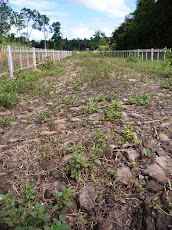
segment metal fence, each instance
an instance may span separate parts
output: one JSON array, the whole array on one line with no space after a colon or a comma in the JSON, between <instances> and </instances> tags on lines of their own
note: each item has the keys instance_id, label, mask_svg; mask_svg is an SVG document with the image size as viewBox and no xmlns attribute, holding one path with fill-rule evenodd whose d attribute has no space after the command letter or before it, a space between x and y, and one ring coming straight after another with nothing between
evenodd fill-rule
<instances>
[{"instance_id":1,"label":"metal fence","mask_svg":"<svg viewBox=\"0 0 172 230\"><path fill-rule=\"evenodd\" d=\"M135 56L140 57L141 60L150 61L156 60L157 62L162 61L164 61L166 57L166 53L167 51L164 49L155 49L151 48L153 49L146 49L128 50L124 50L106 51L93 51L96 53L105 53L116 57L123 58L127 58L131 56ZM172 49L168 49L168 52L170 52L172 55Z\"/></svg>"},{"instance_id":2,"label":"metal fence","mask_svg":"<svg viewBox=\"0 0 172 230\"><path fill-rule=\"evenodd\" d=\"M58 60L59 61L69 56L72 56L72 51L58 50L49 50L33 48L25 48L6 46L8 47L2 47L0 51L0 76L7 74L10 72L10 76L13 77L13 73L16 71L33 67L35 70L38 64L39 65L44 63L47 63L48 61L52 61L54 62Z\"/></svg>"}]
</instances>

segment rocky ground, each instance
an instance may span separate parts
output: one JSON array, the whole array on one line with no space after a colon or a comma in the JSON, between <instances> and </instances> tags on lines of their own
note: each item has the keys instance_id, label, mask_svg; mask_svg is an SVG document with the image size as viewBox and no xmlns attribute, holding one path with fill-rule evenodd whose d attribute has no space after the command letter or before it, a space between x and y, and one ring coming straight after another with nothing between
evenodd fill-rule
<instances>
[{"instance_id":1,"label":"rocky ground","mask_svg":"<svg viewBox=\"0 0 172 230\"><path fill-rule=\"evenodd\" d=\"M8 127L0 124L0 194L10 193L19 195L18 182L24 183L31 182L39 193L39 200L51 203L54 190L61 191L63 186L69 188L72 192L72 206L62 210L66 215L66 224L71 229L118 230L164 230L172 228L171 216L172 188L171 180L172 168L172 91L160 87L165 79L157 74L151 74L139 71L119 59L108 57L80 55L65 59L61 64L65 71L59 78L48 76L38 83L44 85L44 91L36 94L30 93L23 95L20 103L11 110L0 111L0 118L11 118L11 123Z\"/></svg>"}]
</instances>

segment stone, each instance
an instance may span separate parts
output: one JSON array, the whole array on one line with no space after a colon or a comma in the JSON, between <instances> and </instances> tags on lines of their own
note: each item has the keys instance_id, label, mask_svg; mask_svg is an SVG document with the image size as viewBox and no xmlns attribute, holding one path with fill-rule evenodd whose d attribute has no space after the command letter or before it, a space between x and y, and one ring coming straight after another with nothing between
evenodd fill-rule
<instances>
[{"instance_id":1,"label":"stone","mask_svg":"<svg viewBox=\"0 0 172 230\"><path fill-rule=\"evenodd\" d=\"M169 160L170 160L169 157L165 156L162 156L158 157L157 155L155 162L156 160L156 163L160 165L162 168L167 169Z\"/></svg>"},{"instance_id":2,"label":"stone","mask_svg":"<svg viewBox=\"0 0 172 230\"><path fill-rule=\"evenodd\" d=\"M128 116L126 112L122 112L122 114L123 118L129 119L128 118Z\"/></svg>"},{"instance_id":3,"label":"stone","mask_svg":"<svg viewBox=\"0 0 172 230\"><path fill-rule=\"evenodd\" d=\"M143 117L139 114L135 113L132 113L128 115L133 118L139 118L139 119Z\"/></svg>"},{"instance_id":4,"label":"stone","mask_svg":"<svg viewBox=\"0 0 172 230\"><path fill-rule=\"evenodd\" d=\"M82 122L82 120L78 118L73 117L71 120L73 122Z\"/></svg>"},{"instance_id":5,"label":"stone","mask_svg":"<svg viewBox=\"0 0 172 230\"><path fill-rule=\"evenodd\" d=\"M94 113L96 114L93 114L89 116L89 120L93 121L97 121L101 120L101 117L102 115L98 113Z\"/></svg>"},{"instance_id":6,"label":"stone","mask_svg":"<svg viewBox=\"0 0 172 230\"><path fill-rule=\"evenodd\" d=\"M56 131L47 131L45 130L41 132L40 135L44 135L49 136L53 135L57 133Z\"/></svg>"},{"instance_id":7,"label":"stone","mask_svg":"<svg viewBox=\"0 0 172 230\"><path fill-rule=\"evenodd\" d=\"M161 124L160 127L163 128L167 128L171 126L172 124L169 122L165 122Z\"/></svg>"},{"instance_id":8,"label":"stone","mask_svg":"<svg viewBox=\"0 0 172 230\"><path fill-rule=\"evenodd\" d=\"M117 177L115 181L118 182L123 183L121 184L127 185L129 184L132 177L132 174L129 167L123 166L117 169Z\"/></svg>"},{"instance_id":9,"label":"stone","mask_svg":"<svg viewBox=\"0 0 172 230\"><path fill-rule=\"evenodd\" d=\"M128 160L131 162L135 162L140 155L134 150L132 149L127 149L129 150L125 150L126 155Z\"/></svg>"},{"instance_id":10,"label":"stone","mask_svg":"<svg viewBox=\"0 0 172 230\"><path fill-rule=\"evenodd\" d=\"M144 170L144 174L148 175L153 178L153 179L162 183L167 183L168 179L165 173L161 167L157 164L152 164L148 166L146 170Z\"/></svg>"},{"instance_id":11,"label":"stone","mask_svg":"<svg viewBox=\"0 0 172 230\"><path fill-rule=\"evenodd\" d=\"M62 187L65 187L65 184L61 182L56 181L56 182L48 184L45 184L47 185L43 188L44 194L44 198L46 199L50 199L52 198L54 193L56 192L54 191L62 191Z\"/></svg>"},{"instance_id":12,"label":"stone","mask_svg":"<svg viewBox=\"0 0 172 230\"><path fill-rule=\"evenodd\" d=\"M95 199L96 201L97 196L96 192L93 186L89 185L85 186L80 190L78 200L79 198L79 203L81 208L85 210L89 211L93 208L94 208L96 204L96 203Z\"/></svg>"},{"instance_id":13,"label":"stone","mask_svg":"<svg viewBox=\"0 0 172 230\"><path fill-rule=\"evenodd\" d=\"M163 190L163 186L156 182L152 180L148 182L147 182L145 186L148 191L153 192L158 192Z\"/></svg>"},{"instance_id":14,"label":"stone","mask_svg":"<svg viewBox=\"0 0 172 230\"><path fill-rule=\"evenodd\" d=\"M136 79L128 79L129 82L136 82L138 80Z\"/></svg>"},{"instance_id":15,"label":"stone","mask_svg":"<svg viewBox=\"0 0 172 230\"><path fill-rule=\"evenodd\" d=\"M131 224L132 219L128 209L128 206L124 205L115 204L115 206L108 212L107 217L107 218L98 225L98 230L124 230L129 229L129 228Z\"/></svg>"},{"instance_id":16,"label":"stone","mask_svg":"<svg viewBox=\"0 0 172 230\"><path fill-rule=\"evenodd\" d=\"M62 124L66 123L66 118L62 118L64 119L59 119L54 121L55 124Z\"/></svg>"},{"instance_id":17,"label":"stone","mask_svg":"<svg viewBox=\"0 0 172 230\"><path fill-rule=\"evenodd\" d=\"M168 137L165 133L160 133L159 136L160 140L165 142L169 142L170 141Z\"/></svg>"},{"instance_id":18,"label":"stone","mask_svg":"<svg viewBox=\"0 0 172 230\"><path fill-rule=\"evenodd\" d=\"M68 154L66 154L62 159L62 163L66 163L72 158L74 154L72 153Z\"/></svg>"}]
</instances>

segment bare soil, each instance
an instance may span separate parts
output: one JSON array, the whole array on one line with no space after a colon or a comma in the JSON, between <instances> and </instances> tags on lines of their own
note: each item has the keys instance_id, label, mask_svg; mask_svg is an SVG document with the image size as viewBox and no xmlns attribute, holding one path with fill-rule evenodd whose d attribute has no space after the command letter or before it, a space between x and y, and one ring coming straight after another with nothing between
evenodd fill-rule
<instances>
[{"instance_id":1,"label":"bare soil","mask_svg":"<svg viewBox=\"0 0 172 230\"><path fill-rule=\"evenodd\" d=\"M61 61L66 72L57 79L48 75L42 82L47 87L51 84L47 91L39 95L31 93L23 96L21 102L13 109L0 112L1 118L11 118L11 127L0 127L0 194L12 193L19 196L18 182L24 183L28 182L35 184L35 188L39 194L39 199L50 203L52 199L51 194L53 190L60 190L64 187L70 188L72 192L72 207L64 210L67 217L66 224L72 229L117 230L166 230L172 228L171 215L170 209L172 200L172 189L171 185L172 163L172 92L166 89L162 89L161 85L164 80L161 76L152 77L129 67L120 67L120 60L106 57L103 63L113 67L105 79L97 83L84 81L77 81L77 76L81 76L88 69L89 76L89 67L81 64L85 61L75 57ZM97 155L102 165L95 164L93 168L81 169L78 179L72 178L62 169L68 165L72 154L69 149L75 145L85 147L84 156L88 158L91 153L90 147L93 147L96 141L94 131L101 129L101 137L106 136L105 141ZM97 98L108 94L109 91L119 95L117 100L122 106L122 119L113 122L106 117L104 112L112 102L107 100L98 101ZM132 96L145 91L150 91L150 103L145 105L127 105L126 101ZM93 101L101 106L99 112L88 114L84 113L85 100L93 97ZM127 138L123 131L129 121L132 128L133 138ZM154 197L158 197L158 209L154 204ZM92 59L94 66L94 61L102 59L98 57ZM74 101L72 101L71 95L73 95Z\"/></svg>"}]
</instances>

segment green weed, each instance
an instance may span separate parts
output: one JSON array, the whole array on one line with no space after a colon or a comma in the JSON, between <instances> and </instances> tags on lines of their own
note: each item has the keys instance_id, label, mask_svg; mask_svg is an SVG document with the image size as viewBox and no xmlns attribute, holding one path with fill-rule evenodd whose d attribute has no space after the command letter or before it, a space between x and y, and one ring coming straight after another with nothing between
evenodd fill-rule
<instances>
[{"instance_id":1,"label":"green weed","mask_svg":"<svg viewBox=\"0 0 172 230\"><path fill-rule=\"evenodd\" d=\"M129 101L126 102L126 104L130 104L130 105L132 104L141 106L144 105L149 104L150 97L150 93L146 92L142 92L144 93L139 93L135 96L133 96L127 100Z\"/></svg>"}]
</instances>

